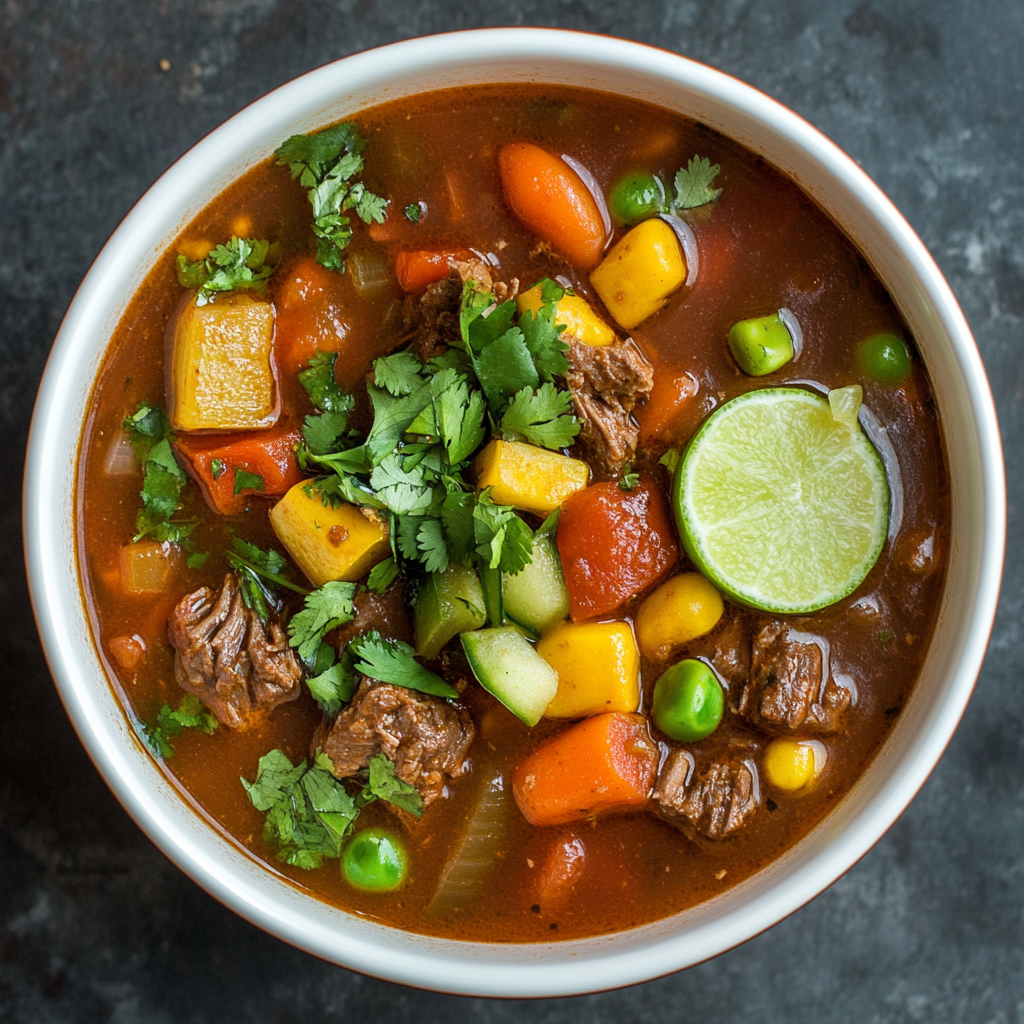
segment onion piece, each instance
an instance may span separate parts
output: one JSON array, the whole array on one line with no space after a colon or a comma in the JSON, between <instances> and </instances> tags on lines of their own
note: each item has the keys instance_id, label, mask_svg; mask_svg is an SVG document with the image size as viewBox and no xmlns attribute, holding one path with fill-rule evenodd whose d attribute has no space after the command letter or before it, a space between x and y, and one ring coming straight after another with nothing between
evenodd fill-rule
<instances>
[{"instance_id":1,"label":"onion piece","mask_svg":"<svg viewBox=\"0 0 1024 1024\"><path fill-rule=\"evenodd\" d=\"M130 441L123 431L119 429L108 450L104 464L104 473L109 476L122 476L132 474L137 468L136 457Z\"/></svg>"},{"instance_id":2,"label":"onion piece","mask_svg":"<svg viewBox=\"0 0 1024 1024\"><path fill-rule=\"evenodd\" d=\"M120 551L120 572L122 587L127 593L137 595L159 593L164 591L171 575L177 567L180 560L179 549L175 544L145 540L125 545Z\"/></svg>"},{"instance_id":3,"label":"onion piece","mask_svg":"<svg viewBox=\"0 0 1024 1024\"><path fill-rule=\"evenodd\" d=\"M347 268L355 288L363 296L375 294L386 289L392 284L393 278L389 264L383 254L377 253L361 253L349 257L347 261Z\"/></svg>"},{"instance_id":4,"label":"onion piece","mask_svg":"<svg viewBox=\"0 0 1024 1024\"><path fill-rule=\"evenodd\" d=\"M658 216L673 229L682 247L686 263L687 273L685 285L689 287L693 286L697 277L699 266L699 253L695 235L689 224L681 218L672 214L662 214Z\"/></svg>"},{"instance_id":5,"label":"onion piece","mask_svg":"<svg viewBox=\"0 0 1024 1024\"><path fill-rule=\"evenodd\" d=\"M503 776L499 772L485 782L476 807L471 816L462 842L445 867L434 895L426 910L428 916L446 915L463 909L479 896L489 872L495 864L495 855L505 840L505 826L509 803Z\"/></svg>"}]
</instances>

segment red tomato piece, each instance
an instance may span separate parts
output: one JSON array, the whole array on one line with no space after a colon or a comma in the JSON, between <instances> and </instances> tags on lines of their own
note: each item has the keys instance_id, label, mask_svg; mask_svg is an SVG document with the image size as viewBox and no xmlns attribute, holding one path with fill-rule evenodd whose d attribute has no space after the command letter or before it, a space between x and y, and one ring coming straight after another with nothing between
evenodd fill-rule
<instances>
[{"instance_id":1,"label":"red tomato piece","mask_svg":"<svg viewBox=\"0 0 1024 1024\"><path fill-rule=\"evenodd\" d=\"M286 428L275 428L270 430L234 435L179 436L175 444L177 452L190 474L198 483L208 504L219 514L228 515L242 511L247 495L281 496L303 478L294 451L303 438L297 430ZM243 487L235 495L236 475L239 470L258 476L263 480L263 489Z\"/></svg>"},{"instance_id":2,"label":"red tomato piece","mask_svg":"<svg viewBox=\"0 0 1024 1024\"><path fill-rule=\"evenodd\" d=\"M624 491L613 481L594 484L570 496L561 506L556 540L568 590L572 618L576 621L610 613L661 578L678 560L679 552L665 499L647 480L641 480L632 491Z\"/></svg>"},{"instance_id":3,"label":"red tomato piece","mask_svg":"<svg viewBox=\"0 0 1024 1024\"><path fill-rule=\"evenodd\" d=\"M340 275L320 265L312 256L301 258L293 264L289 273L276 292L276 318L274 356L279 371L292 374L307 367L309 359L319 350L330 352L342 351L349 329L343 316L341 295L345 282Z\"/></svg>"},{"instance_id":4,"label":"red tomato piece","mask_svg":"<svg viewBox=\"0 0 1024 1024\"><path fill-rule=\"evenodd\" d=\"M423 290L430 285L449 276L453 262L466 260L471 256L466 250L419 250L398 253L395 263L395 274L401 289L407 293L415 293Z\"/></svg>"}]
</instances>

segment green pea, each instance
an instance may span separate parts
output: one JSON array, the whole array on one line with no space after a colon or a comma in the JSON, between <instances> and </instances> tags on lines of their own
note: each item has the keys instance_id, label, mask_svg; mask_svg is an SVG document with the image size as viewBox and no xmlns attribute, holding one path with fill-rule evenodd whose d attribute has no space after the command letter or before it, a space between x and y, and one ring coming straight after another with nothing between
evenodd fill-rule
<instances>
[{"instance_id":1,"label":"green pea","mask_svg":"<svg viewBox=\"0 0 1024 1024\"><path fill-rule=\"evenodd\" d=\"M911 358L908 347L902 339L892 334L883 333L870 336L860 343L857 352L858 362L863 372L881 383L892 384L899 384L909 375Z\"/></svg>"},{"instance_id":2,"label":"green pea","mask_svg":"<svg viewBox=\"0 0 1024 1024\"><path fill-rule=\"evenodd\" d=\"M790 332L778 313L769 316L739 321L729 331L728 342L731 353L742 371L753 376L763 376L779 369L793 358L794 348Z\"/></svg>"},{"instance_id":3,"label":"green pea","mask_svg":"<svg viewBox=\"0 0 1024 1024\"><path fill-rule=\"evenodd\" d=\"M665 187L658 177L648 172L639 171L631 173L619 180L611 190L610 205L613 216L623 225L631 225L663 211L665 202Z\"/></svg>"},{"instance_id":4,"label":"green pea","mask_svg":"<svg viewBox=\"0 0 1024 1024\"><path fill-rule=\"evenodd\" d=\"M669 668L660 676L655 685L652 714L655 724L669 738L680 741L693 741L702 739L713 733L720 723L724 708L724 695L720 684L711 669L703 662L693 659L686 659Z\"/></svg>"},{"instance_id":5,"label":"green pea","mask_svg":"<svg viewBox=\"0 0 1024 1024\"><path fill-rule=\"evenodd\" d=\"M406 866L406 856L402 845L392 836L380 829L366 829L356 834L345 848L342 859L342 872L345 879L357 888L369 891L388 891L396 889L404 881Z\"/></svg>"}]
</instances>

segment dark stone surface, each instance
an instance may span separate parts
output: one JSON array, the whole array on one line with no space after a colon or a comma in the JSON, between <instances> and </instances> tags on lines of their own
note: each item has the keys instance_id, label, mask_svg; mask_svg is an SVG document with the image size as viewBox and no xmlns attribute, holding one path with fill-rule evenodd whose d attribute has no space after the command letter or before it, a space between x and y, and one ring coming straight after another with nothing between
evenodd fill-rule
<instances>
[{"instance_id":1,"label":"dark stone surface","mask_svg":"<svg viewBox=\"0 0 1024 1024\"><path fill-rule=\"evenodd\" d=\"M1024 121L1021 116L1024 6L1004 0L670 0L501 0L486 7L460 0L64 0L7 0L0 8L0 425L0 476L10 482L0 498L0 709L0 1018L4 1023L406 1021L452 1014L478 1021L831 1021L1024 1023L1024 700L1017 656L1022 637L1021 503L1024 382L1019 341L1024 308ZM369 46L441 30L500 24L544 24L596 31L657 43L737 75L790 105L836 140L878 180L928 244L964 306L992 378L1009 455L1010 551L1000 614L978 689L948 753L914 804L873 852L810 906L758 939L697 969L629 990L572 1000L525 1003L461 1000L388 986L326 965L265 936L214 902L162 858L118 806L85 756L59 704L38 645L21 566L18 480L34 392L54 333L82 275L110 232L148 185L192 143L246 103L306 69Z\"/></svg>"}]
</instances>

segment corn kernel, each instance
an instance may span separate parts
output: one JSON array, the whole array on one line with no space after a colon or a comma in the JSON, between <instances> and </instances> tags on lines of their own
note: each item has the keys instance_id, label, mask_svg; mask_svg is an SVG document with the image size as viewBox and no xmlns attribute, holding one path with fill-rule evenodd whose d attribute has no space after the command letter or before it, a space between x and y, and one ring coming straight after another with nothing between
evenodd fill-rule
<instances>
[{"instance_id":1,"label":"corn kernel","mask_svg":"<svg viewBox=\"0 0 1024 1024\"><path fill-rule=\"evenodd\" d=\"M827 753L823 744L818 741L797 740L780 738L772 741L766 749L764 759L764 770L769 782L776 787L788 791L795 791L803 788L814 780L824 768L827 758Z\"/></svg>"},{"instance_id":2,"label":"corn kernel","mask_svg":"<svg viewBox=\"0 0 1024 1024\"><path fill-rule=\"evenodd\" d=\"M645 599L637 614L636 627L640 648L648 658L657 659L666 657L677 647L710 631L718 622L724 612L724 603L718 591L699 573L691 572L676 576L664 583Z\"/></svg>"}]
</instances>

